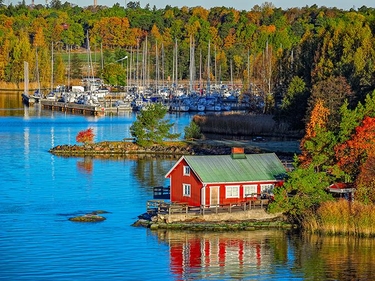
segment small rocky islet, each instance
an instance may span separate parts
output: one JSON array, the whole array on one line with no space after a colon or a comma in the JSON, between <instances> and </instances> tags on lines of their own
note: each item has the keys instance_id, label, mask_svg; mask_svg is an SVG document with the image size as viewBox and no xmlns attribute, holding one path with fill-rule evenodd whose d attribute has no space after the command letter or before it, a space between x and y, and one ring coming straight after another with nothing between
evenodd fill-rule
<instances>
[{"instance_id":1,"label":"small rocky islet","mask_svg":"<svg viewBox=\"0 0 375 281\"><path fill-rule=\"evenodd\" d=\"M52 148L48 151L51 153L58 156L119 156L140 155L163 156L199 155L217 155L230 154L231 148L230 146L222 145L212 145L198 141L186 142L171 142L160 145L159 143L148 147L142 147L133 142L125 141L104 141L100 142L81 145L59 145ZM245 153L260 153L259 149L245 148Z\"/></svg>"},{"instance_id":2,"label":"small rocky islet","mask_svg":"<svg viewBox=\"0 0 375 281\"><path fill-rule=\"evenodd\" d=\"M69 221L78 222L100 222L105 220L107 219L103 216L100 215L102 214L106 214L110 212L99 210L97 211L93 211L89 213L87 213L83 215L72 217L68 219Z\"/></svg>"}]
</instances>

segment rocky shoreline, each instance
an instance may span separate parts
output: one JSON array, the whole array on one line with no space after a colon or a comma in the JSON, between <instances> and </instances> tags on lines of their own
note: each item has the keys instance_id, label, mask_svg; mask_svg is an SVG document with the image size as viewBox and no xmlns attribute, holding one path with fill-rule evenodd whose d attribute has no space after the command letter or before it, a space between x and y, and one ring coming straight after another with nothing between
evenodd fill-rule
<instances>
[{"instance_id":1,"label":"rocky shoreline","mask_svg":"<svg viewBox=\"0 0 375 281\"><path fill-rule=\"evenodd\" d=\"M153 223L138 221L131 226L140 226L148 228L152 230L178 230L201 231L247 231L263 229L297 229L294 225L284 222L278 221L268 221L265 220L261 221L248 221L242 222L230 221L226 221L194 223L185 222L175 223Z\"/></svg>"},{"instance_id":2,"label":"rocky shoreline","mask_svg":"<svg viewBox=\"0 0 375 281\"><path fill-rule=\"evenodd\" d=\"M59 145L50 149L49 152L55 155L62 156L85 156L108 155L126 156L127 155L157 155L161 156L166 155L174 155L178 156L185 155L211 155L230 154L231 147L223 145L221 146L198 143L181 142L171 143L164 145L155 145L146 148L139 146L133 142L123 141L105 141L91 144L79 145ZM252 153L249 151L244 151L247 153Z\"/></svg>"},{"instance_id":3,"label":"rocky shoreline","mask_svg":"<svg viewBox=\"0 0 375 281\"><path fill-rule=\"evenodd\" d=\"M138 220L133 223L132 226L137 227L144 227L153 230L163 229L174 230L212 231L250 230L276 228L281 229L297 229L298 227L290 223L287 218L281 213L269 213L263 208L257 209L241 210L233 211L228 213L224 212L215 213L209 212L203 214L192 211L187 213L169 213L147 212L138 216Z\"/></svg>"},{"instance_id":4,"label":"rocky shoreline","mask_svg":"<svg viewBox=\"0 0 375 281\"><path fill-rule=\"evenodd\" d=\"M80 145L59 145L50 149L49 152L55 155L62 156L119 156L139 156L162 157L179 157L182 155L226 155L231 153L231 148L237 146L244 147L245 153L249 154L253 153L274 152L280 155L287 155L292 156L296 152L293 150L277 149L268 149L257 146L257 143L253 142L247 143L224 141L215 141L205 140L203 141L187 141L169 142L162 145L154 145L146 148L142 147L131 141L105 141L96 143Z\"/></svg>"}]
</instances>

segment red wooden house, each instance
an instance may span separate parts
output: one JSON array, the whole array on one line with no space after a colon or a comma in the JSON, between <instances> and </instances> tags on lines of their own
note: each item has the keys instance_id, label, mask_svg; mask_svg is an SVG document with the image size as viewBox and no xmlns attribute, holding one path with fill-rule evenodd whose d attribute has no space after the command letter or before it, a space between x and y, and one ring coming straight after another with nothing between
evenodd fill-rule
<instances>
[{"instance_id":1,"label":"red wooden house","mask_svg":"<svg viewBox=\"0 0 375 281\"><path fill-rule=\"evenodd\" d=\"M285 167L275 153L255 154L244 154L244 148L232 148L232 155L194 156L182 156L166 175L170 180L170 197L171 203L186 203L190 206L198 206L209 207L221 205L238 204L258 198L263 195L272 194L273 187L283 185L283 179L286 173Z\"/></svg>"}]
</instances>

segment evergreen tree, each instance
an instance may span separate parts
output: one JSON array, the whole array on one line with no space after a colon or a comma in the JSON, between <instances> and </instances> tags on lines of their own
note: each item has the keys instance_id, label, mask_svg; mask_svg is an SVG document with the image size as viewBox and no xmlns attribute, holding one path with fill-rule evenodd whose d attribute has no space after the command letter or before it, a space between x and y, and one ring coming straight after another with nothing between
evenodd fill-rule
<instances>
[{"instance_id":1,"label":"evergreen tree","mask_svg":"<svg viewBox=\"0 0 375 281\"><path fill-rule=\"evenodd\" d=\"M167 108L159 103L154 103L149 105L137 115L137 119L130 128L131 135L135 138L137 144L143 147L148 147L154 144L162 144L165 139L174 139L178 138L180 134L174 134L170 133L170 129L174 124L164 119L167 112Z\"/></svg>"},{"instance_id":2,"label":"evergreen tree","mask_svg":"<svg viewBox=\"0 0 375 281\"><path fill-rule=\"evenodd\" d=\"M187 140L192 139L201 139L202 137L202 133L201 133L199 125L198 125L193 121L191 121L190 125L185 127L184 130L185 136L183 137Z\"/></svg>"},{"instance_id":3,"label":"evergreen tree","mask_svg":"<svg viewBox=\"0 0 375 281\"><path fill-rule=\"evenodd\" d=\"M82 63L79 58L79 55L76 53L75 52L72 56L71 63L71 74L72 78L82 78Z\"/></svg>"}]
</instances>

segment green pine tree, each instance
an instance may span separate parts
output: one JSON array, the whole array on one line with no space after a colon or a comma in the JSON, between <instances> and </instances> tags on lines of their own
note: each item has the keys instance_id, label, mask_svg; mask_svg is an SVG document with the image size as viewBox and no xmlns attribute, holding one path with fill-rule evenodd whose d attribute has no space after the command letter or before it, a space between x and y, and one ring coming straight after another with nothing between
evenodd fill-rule
<instances>
[{"instance_id":1,"label":"green pine tree","mask_svg":"<svg viewBox=\"0 0 375 281\"><path fill-rule=\"evenodd\" d=\"M137 119L130 128L131 135L135 138L137 144L143 147L148 147L154 144L162 144L165 139L174 139L178 138L181 134L174 134L170 133L170 129L174 124L165 119L164 118L167 112L168 111L166 107L159 103L155 103L149 105L137 115Z\"/></svg>"}]
</instances>

